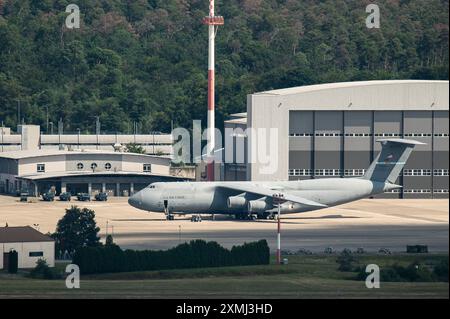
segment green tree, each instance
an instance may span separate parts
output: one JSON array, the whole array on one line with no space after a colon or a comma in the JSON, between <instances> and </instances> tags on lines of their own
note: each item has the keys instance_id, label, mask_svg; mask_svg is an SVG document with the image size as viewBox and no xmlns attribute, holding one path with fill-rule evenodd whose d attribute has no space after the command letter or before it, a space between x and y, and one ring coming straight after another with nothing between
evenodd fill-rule
<instances>
[{"instance_id":1,"label":"green tree","mask_svg":"<svg viewBox=\"0 0 450 319\"><path fill-rule=\"evenodd\" d=\"M86 208L81 209L73 205L70 209L66 209L66 213L58 222L56 232L52 236L56 242L56 250L63 252L67 251L69 254L73 254L79 247L95 247L100 245L100 238L98 235L100 229L96 224L94 211Z\"/></svg>"},{"instance_id":2,"label":"green tree","mask_svg":"<svg viewBox=\"0 0 450 319\"><path fill-rule=\"evenodd\" d=\"M133 143L130 143L126 145L126 151L130 153L143 154L145 154L145 150L141 145Z\"/></svg>"}]
</instances>

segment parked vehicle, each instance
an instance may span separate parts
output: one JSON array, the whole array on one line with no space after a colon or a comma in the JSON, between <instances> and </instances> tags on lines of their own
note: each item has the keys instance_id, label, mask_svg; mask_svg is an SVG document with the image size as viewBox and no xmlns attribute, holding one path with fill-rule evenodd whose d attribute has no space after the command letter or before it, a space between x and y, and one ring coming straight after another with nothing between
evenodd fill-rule
<instances>
[{"instance_id":1,"label":"parked vehicle","mask_svg":"<svg viewBox=\"0 0 450 319\"><path fill-rule=\"evenodd\" d=\"M391 255L391 251L389 249L385 248L381 248L378 252L379 254L390 255Z\"/></svg>"},{"instance_id":2,"label":"parked vehicle","mask_svg":"<svg viewBox=\"0 0 450 319\"><path fill-rule=\"evenodd\" d=\"M47 192L47 193L42 194L42 199L45 201L50 202L54 201L55 197L55 193L51 192Z\"/></svg>"},{"instance_id":3,"label":"parked vehicle","mask_svg":"<svg viewBox=\"0 0 450 319\"><path fill-rule=\"evenodd\" d=\"M85 193L81 193L77 195L78 202L79 201L83 201L83 202L87 201L91 201L91 198L89 194Z\"/></svg>"},{"instance_id":4,"label":"parked vehicle","mask_svg":"<svg viewBox=\"0 0 450 319\"><path fill-rule=\"evenodd\" d=\"M63 192L65 193L61 193L59 197L60 201L71 201L71 193L67 192Z\"/></svg>"},{"instance_id":5,"label":"parked vehicle","mask_svg":"<svg viewBox=\"0 0 450 319\"><path fill-rule=\"evenodd\" d=\"M27 202L28 200L29 194L24 192L20 194L20 201L23 202Z\"/></svg>"},{"instance_id":6,"label":"parked vehicle","mask_svg":"<svg viewBox=\"0 0 450 319\"><path fill-rule=\"evenodd\" d=\"M107 193L102 193L104 192L100 193L99 193L95 195L95 200L98 201L106 201L108 200L108 196Z\"/></svg>"}]
</instances>

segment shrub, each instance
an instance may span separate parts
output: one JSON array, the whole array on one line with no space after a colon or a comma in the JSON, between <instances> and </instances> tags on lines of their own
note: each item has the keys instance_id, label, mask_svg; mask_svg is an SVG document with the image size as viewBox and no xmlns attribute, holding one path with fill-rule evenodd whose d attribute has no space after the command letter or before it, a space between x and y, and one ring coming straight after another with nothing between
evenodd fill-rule
<instances>
[{"instance_id":1,"label":"shrub","mask_svg":"<svg viewBox=\"0 0 450 319\"><path fill-rule=\"evenodd\" d=\"M441 262L434 267L433 272L434 277L439 281L448 282L449 272L449 263L447 258L446 260L442 260Z\"/></svg>"},{"instance_id":2,"label":"shrub","mask_svg":"<svg viewBox=\"0 0 450 319\"><path fill-rule=\"evenodd\" d=\"M395 264L391 266L380 268L380 280L383 282L431 282L440 280L436 274L436 270L441 268L436 267L433 272L431 271L425 266L418 263L413 263L405 267ZM368 274L366 273L364 268L360 268L356 278L359 280L365 280ZM447 270L447 277L448 275L448 268Z\"/></svg>"},{"instance_id":3,"label":"shrub","mask_svg":"<svg viewBox=\"0 0 450 319\"><path fill-rule=\"evenodd\" d=\"M344 250L337 259L336 261L339 265L338 270L340 271L347 272L354 271L354 268L353 263L356 262L356 261L352 254L350 250Z\"/></svg>"},{"instance_id":4,"label":"shrub","mask_svg":"<svg viewBox=\"0 0 450 319\"><path fill-rule=\"evenodd\" d=\"M39 259L36 264L35 268L30 272L30 277L36 279L43 279L50 280L57 279L61 278L61 276L54 268L50 268L47 263L44 259Z\"/></svg>"}]
</instances>

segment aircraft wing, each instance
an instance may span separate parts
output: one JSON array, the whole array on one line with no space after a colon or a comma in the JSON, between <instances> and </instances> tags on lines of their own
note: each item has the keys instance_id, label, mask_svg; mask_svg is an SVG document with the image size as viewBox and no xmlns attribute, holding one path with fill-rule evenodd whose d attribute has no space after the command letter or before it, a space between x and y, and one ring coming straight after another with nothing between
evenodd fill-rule
<instances>
[{"instance_id":1,"label":"aircraft wing","mask_svg":"<svg viewBox=\"0 0 450 319\"><path fill-rule=\"evenodd\" d=\"M285 201L287 201L312 207L323 208L329 207L328 206L320 203L303 198L298 196L292 195L283 191L276 189L273 190L265 187L256 186L232 185L226 185L228 186L221 185L220 188L231 190L259 195L273 198L275 194L282 194Z\"/></svg>"}]
</instances>

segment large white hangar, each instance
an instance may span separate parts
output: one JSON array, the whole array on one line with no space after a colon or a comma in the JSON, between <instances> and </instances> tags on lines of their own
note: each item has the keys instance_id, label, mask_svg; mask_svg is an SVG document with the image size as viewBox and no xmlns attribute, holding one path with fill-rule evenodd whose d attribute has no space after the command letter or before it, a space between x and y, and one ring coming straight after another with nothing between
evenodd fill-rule
<instances>
[{"instance_id":1,"label":"large white hangar","mask_svg":"<svg viewBox=\"0 0 450 319\"><path fill-rule=\"evenodd\" d=\"M448 198L449 180L449 81L395 80L393 81L371 81L325 84L292 88L256 93L248 96L247 117L241 115L226 122L224 127L262 129L278 128L278 168L275 173L269 175L262 173L261 164L252 162L250 152L246 152L249 158L244 166L246 173L242 173L243 166L238 164L225 164L225 180L245 179L257 181L268 180L297 180L327 177L353 177L362 175L376 156L380 149L377 139L389 137L399 137L413 139L427 143L414 151L397 184L405 185L402 191L383 195L390 197Z\"/></svg>"},{"instance_id":2,"label":"large white hangar","mask_svg":"<svg viewBox=\"0 0 450 319\"><path fill-rule=\"evenodd\" d=\"M37 150L35 151L20 151L0 153L0 193L13 194L19 192L26 192L32 195L38 196L54 188L57 195L66 191L73 194L84 193L94 194L106 191L110 196L128 196L144 188L154 182L186 180L184 178L172 176L170 166L172 160L168 157L164 157L130 153L101 151L79 151Z\"/></svg>"}]
</instances>

